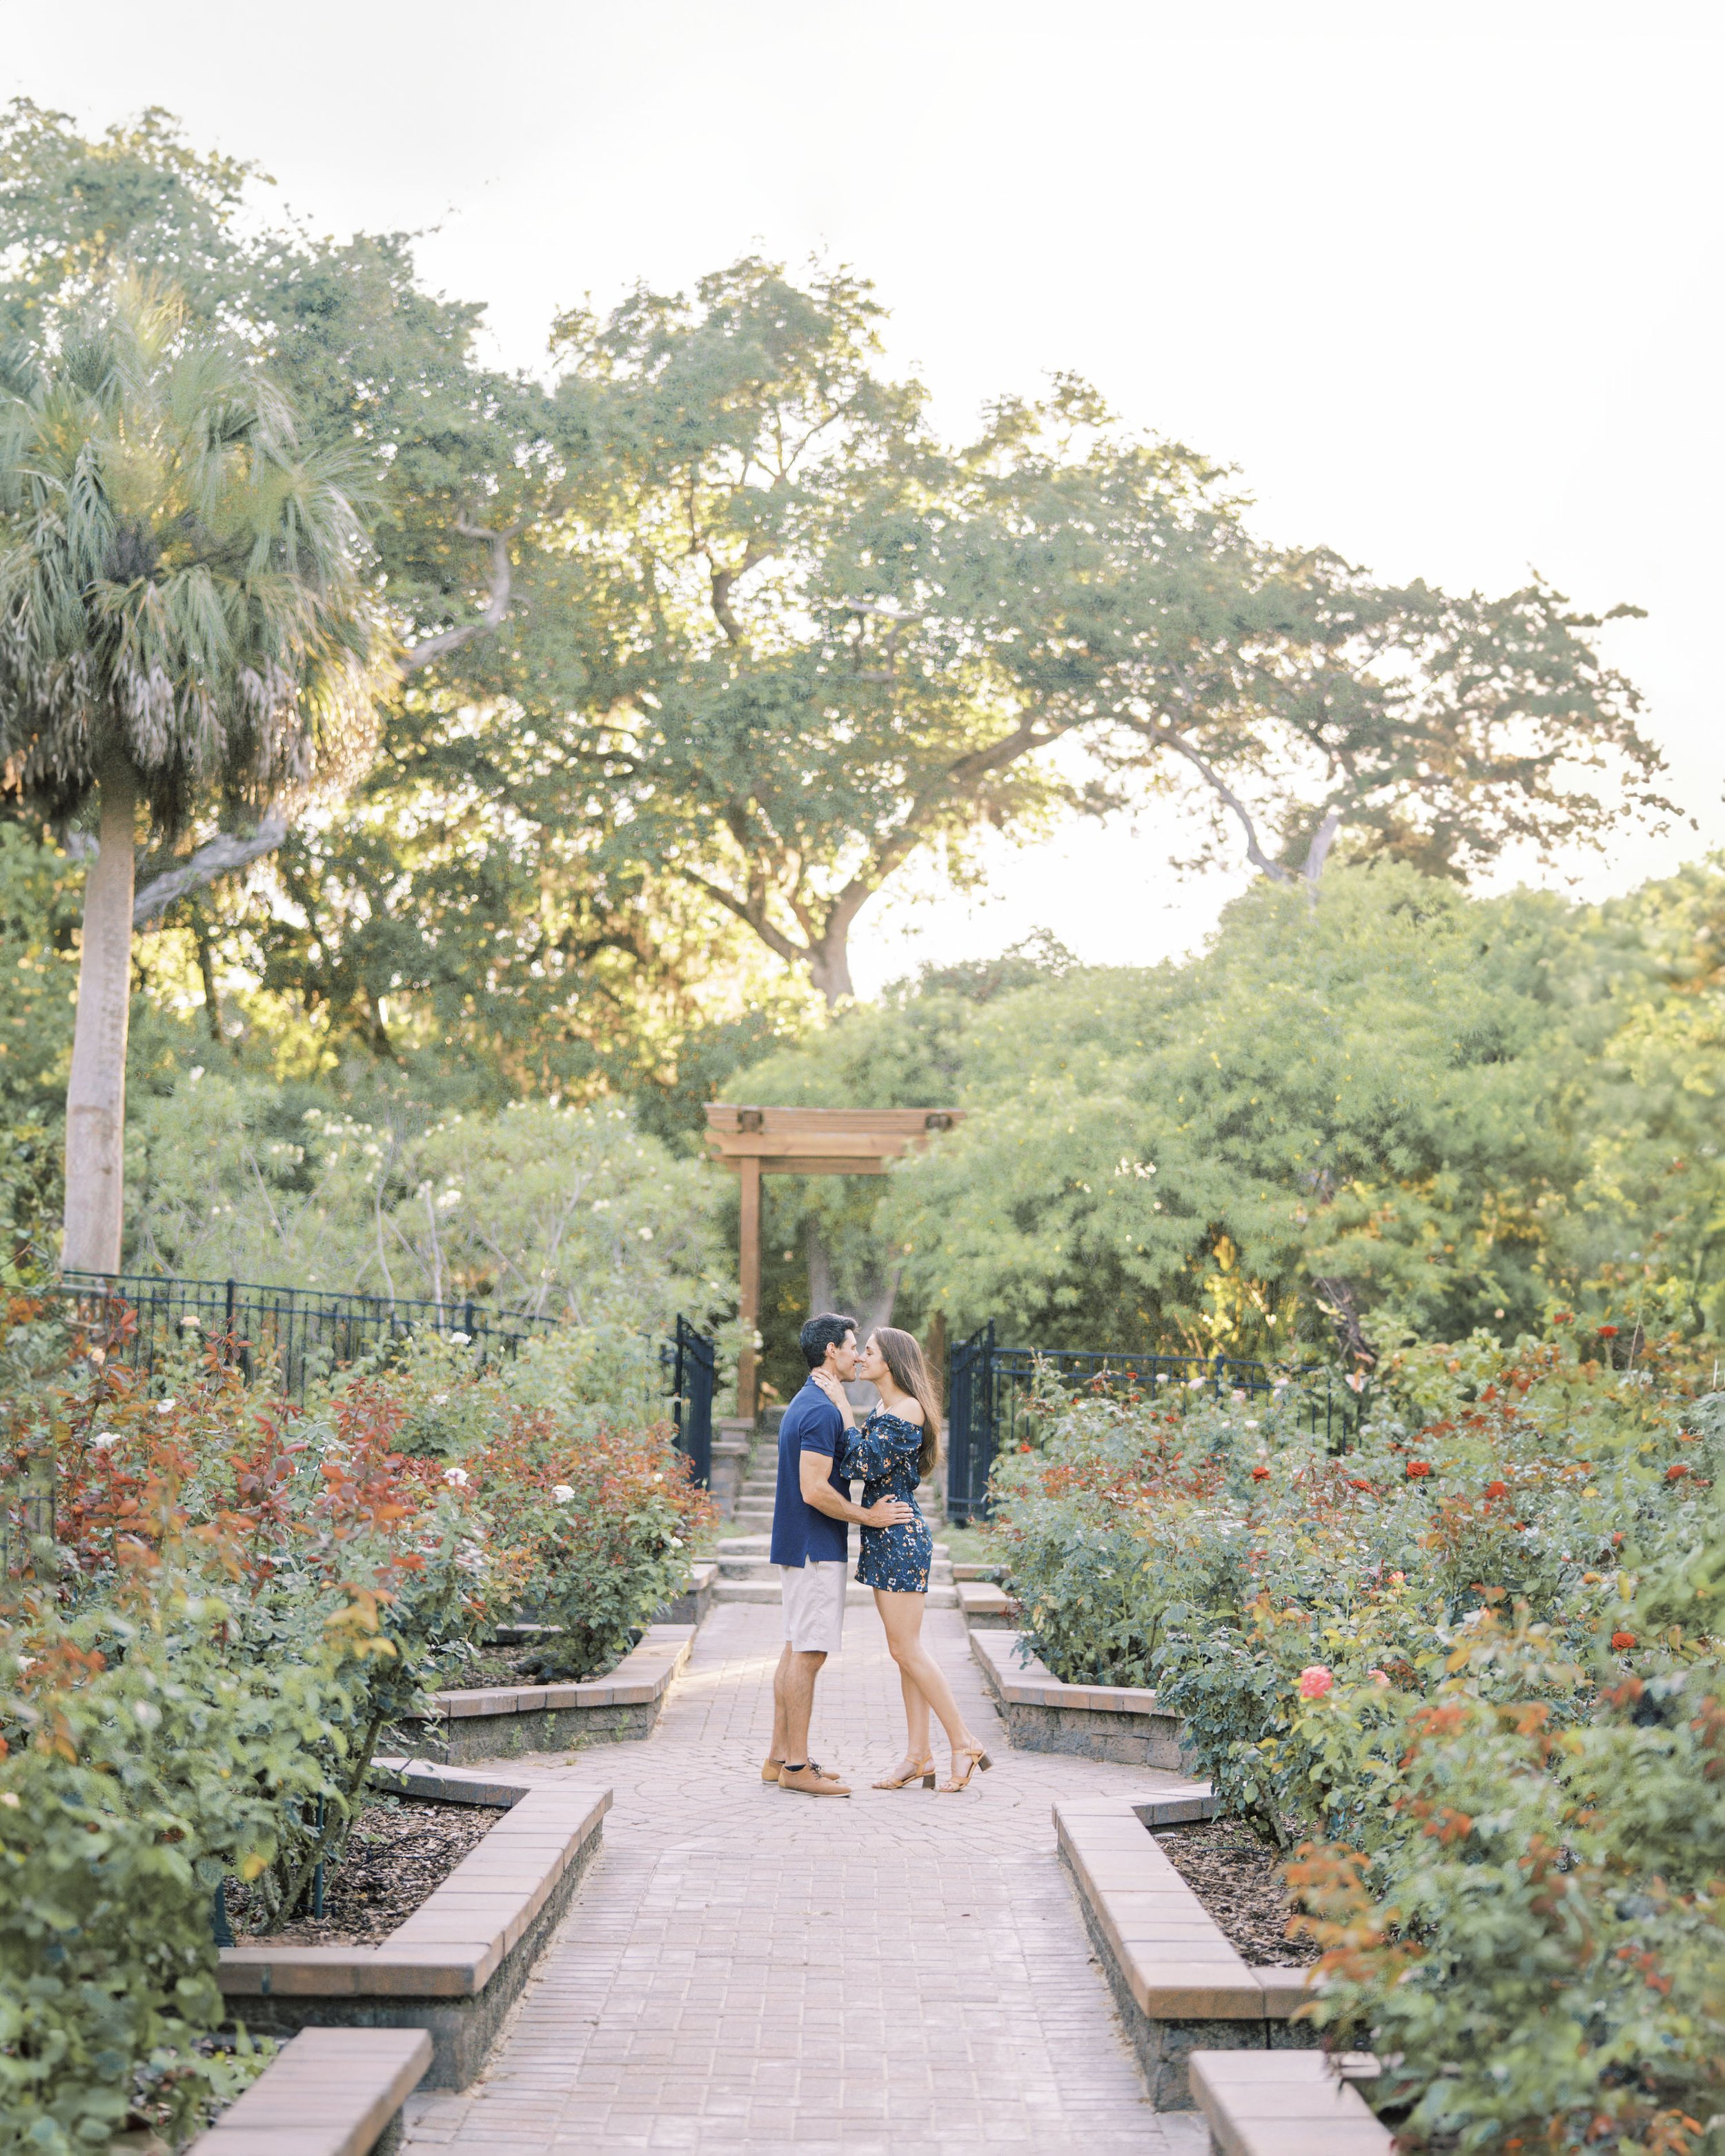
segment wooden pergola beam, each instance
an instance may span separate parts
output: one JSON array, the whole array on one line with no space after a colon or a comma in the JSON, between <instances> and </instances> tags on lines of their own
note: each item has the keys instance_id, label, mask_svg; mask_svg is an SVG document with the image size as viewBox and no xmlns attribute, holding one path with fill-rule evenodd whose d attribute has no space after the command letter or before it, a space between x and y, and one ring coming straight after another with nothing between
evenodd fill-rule
<instances>
[{"instance_id":1,"label":"wooden pergola beam","mask_svg":"<svg viewBox=\"0 0 1725 2156\"><path fill-rule=\"evenodd\" d=\"M751 1337L759 1327L761 1270L761 1180L763 1174L881 1174L911 1150L922 1150L933 1136L957 1127L963 1111L947 1109L826 1109L713 1103L706 1106L707 1144L721 1163L738 1171L741 1180L739 1273L741 1322ZM752 1344L742 1350L738 1366L738 1414L752 1420L757 1410L757 1356Z\"/></svg>"}]
</instances>

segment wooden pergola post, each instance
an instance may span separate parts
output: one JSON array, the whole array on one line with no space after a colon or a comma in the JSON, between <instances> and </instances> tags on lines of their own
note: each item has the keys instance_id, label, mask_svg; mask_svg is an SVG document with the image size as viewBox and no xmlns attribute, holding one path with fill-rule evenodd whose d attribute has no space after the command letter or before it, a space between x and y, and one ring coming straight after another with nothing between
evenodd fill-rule
<instances>
[{"instance_id":1,"label":"wooden pergola post","mask_svg":"<svg viewBox=\"0 0 1725 2156\"><path fill-rule=\"evenodd\" d=\"M753 1340L761 1316L761 1229L762 1168L758 1159L747 1158L740 1161L739 1316L746 1337L739 1358L737 1382L739 1416L752 1419L756 1413L757 1356Z\"/></svg>"},{"instance_id":2,"label":"wooden pergola post","mask_svg":"<svg viewBox=\"0 0 1725 2156\"><path fill-rule=\"evenodd\" d=\"M941 1109L857 1110L755 1107L716 1102L706 1106L707 1140L717 1159L740 1174L739 1317L748 1338L738 1359L738 1416L752 1420L757 1413L758 1357L752 1342L761 1320L761 1185L763 1174L881 1174L893 1159L926 1146L932 1136L957 1126L962 1111Z\"/></svg>"}]
</instances>

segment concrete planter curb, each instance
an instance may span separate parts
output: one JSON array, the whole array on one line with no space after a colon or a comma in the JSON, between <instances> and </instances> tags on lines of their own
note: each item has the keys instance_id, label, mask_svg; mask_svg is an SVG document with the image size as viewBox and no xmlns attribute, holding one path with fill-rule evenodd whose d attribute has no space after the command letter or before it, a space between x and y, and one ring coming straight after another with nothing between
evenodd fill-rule
<instances>
[{"instance_id":1,"label":"concrete planter curb","mask_svg":"<svg viewBox=\"0 0 1725 2156\"><path fill-rule=\"evenodd\" d=\"M406 1726L402 1736L427 1756L450 1764L538 1752L574 1750L594 1744L645 1738L654 1727L670 1685L691 1651L696 1628L692 1622L650 1625L639 1642L606 1677L587 1681L450 1691L435 1694L436 1718Z\"/></svg>"},{"instance_id":2,"label":"concrete planter curb","mask_svg":"<svg viewBox=\"0 0 1725 2156\"><path fill-rule=\"evenodd\" d=\"M1067 1801L1053 1807L1060 1855L1072 1878L1087 1923L1158 2110L1189 2107L1188 2058L1194 2051L1276 2051L1315 2046L1317 2032L1288 2018L1307 1995L1304 1969L1250 1967L1236 1951L1147 1830L1214 1815L1214 1799L1199 1784L1187 1797L1132 1802L1118 1798Z\"/></svg>"},{"instance_id":3,"label":"concrete planter curb","mask_svg":"<svg viewBox=\"0 0 1725 2156\"><path fill-rule=\"evenodd\" d=\"M1219 2156L1390 2156L1394 2137L1377 2119L1351 2082L1375 2075L1378 2062L1368 2055L1343 2055L1339 2077L1330 2060L1316 2052L1194 2051L1188 2061L1193 2097L1209 2123L1212 2150Z\"/></svg>"},{"instance_id":4,"label":"concrete planter curb","mask_svg":"<svg viewBox=\"0 0 1725 2156\"><path fill-rule=\"evenodd\" d=\"M711 1604L714 1584L718 1576L718 1565L710 1560L691 1564L685 1589L655 1613L655 1624L687 1625L698 1628L708 1614Z\"/></svg>"},{"instance_id":5,"label":"concrete planter curb","mask_svg":"<svg viewBox=\"0 0 1725 2156\"><path fill-rule=\"evenodd\" d=\"M612 1801L609 1789L533 1788L474 1776L424 1761L379 1761L379 1776L408 1794L509 1807L504 1818L407 1921L377 1946L316 1947L263 1943L220 1949L218 1980L235 2015L254 2034L287 2035L307 2028L424 2030L434 2046L426 2084L434 2087L465 2087L481 2068L487 2048L600 1844L603 1819Z\"/></svg>"},{"instance_id":6,"label":"concrete planter curb","mask_svg":"<svg viewBox=\"0 0 1725 2156\"><path fill-rule=\"evenodd\" d=\"M1183 1772L1180 1717L1158 1711L1153 1691L1119 1686L1063 1684L1036 1658L1021 1664L1017 1652L1021 1635L1016 1630L972 1628L970 1646L1007 1728L1010 1743L1021 1748Z\"/></svg>"},{"instance_id":7,"label":"concrete planter curb","mask_svg":"<svg viewBox=\"0 0 1725 2156\"><path fill-rule=\"evenodd\" d=\"M318 2028L302 2030L285 2046L261 2075L191 2147L187 2156L385 2156L399 2144L402 2104L424 2077L433 2060L433 2041L422 2030Z\"/></svg>"},{"instance_id":8,"label":"concrete planter curb","mask_svg":"<svg viewBox=\"0 0 1725 2156\"><path fill-rule=\"evenodd\" d=\"M1018 1602L997 1584L957 1580L955 1589L959 1610L968 1630L1016 1630L1019 1610Z\"/></svg>"}]
</instances>

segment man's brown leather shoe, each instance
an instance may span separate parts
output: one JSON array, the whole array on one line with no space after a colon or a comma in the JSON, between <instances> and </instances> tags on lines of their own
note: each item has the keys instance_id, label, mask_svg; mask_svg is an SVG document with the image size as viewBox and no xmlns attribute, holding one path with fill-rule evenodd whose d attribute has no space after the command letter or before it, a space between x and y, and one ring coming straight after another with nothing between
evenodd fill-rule
<instances>
[{"instance_id":1,"label":"man's brown leather shoe","mask_svg":"<svg viewBox=\"0 0 1725 2156\"><path fill-rule=\"evenodd\" d=\"M761 1772L761 1778L763 1783L775 1784L778 1781L784 1763L782 1759L770 1758L763 1762ZM817 1762L811 1760L809 1763L812 1769L818 1774L824 1773Z\"/></svg>"},{"instance_id":2,"label":"man's brown leather shoe","mask_svg":"<svg viewBox=\"0 0 1725 2156\"><path fill-rule=\"evenodd\" d=\"M778 1784L780 1788L815 1796L850 1797L850 1788L834 1777L824 1773L811 1763L798 1769L781 1768Z\"/></svg>"}]
</instances>

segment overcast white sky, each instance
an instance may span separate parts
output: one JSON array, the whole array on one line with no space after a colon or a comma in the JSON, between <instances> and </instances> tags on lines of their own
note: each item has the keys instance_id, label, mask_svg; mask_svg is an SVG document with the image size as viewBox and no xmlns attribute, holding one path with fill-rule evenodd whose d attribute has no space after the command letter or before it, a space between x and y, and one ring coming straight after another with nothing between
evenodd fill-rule
<instances>
[{"instance_id":1,"label":"overcast white sky","mask_svg":"<svg viewBox=\"0 0 1725 2156\"><path fill-rule=\"evenodd\" d=\"M198 141L259 161L317 226L429 228L421 259L434 281L488 304L501 357L536 366L552 313L586 293L603 305L638 279L672 288L756 245L794 259L819 247L873 276L891 311L894 358L923 375L946 427L963 429L985 397L1070 367L1092 377L1123 414L1240 466L1269 536L1327 544L1388 575L1502 588L1533 565L1590 606L1635 600L1651 619L1612 633L1611 654L1643 687L1681 798L1701 829L1623 841L1604 863L1577 864L1585 891L1617 890L1725 840L1725 742L1717 648L1721 605L1721 10L1680 0L1354 6L926 0L841 7L827 0L514 0L506 7L325 0L263 8L243 0L88 0L74 10L0 0L0 84L98 126L156 103L182 115ZM988 952L1040 923L1091 958L1140 961L1190 946L1239 879L1174 880L1155 817L999 857L988 903L911 896L876 904L859 924L856 970L865 990L917 958Z\"/></svg>"}]
</instances>

